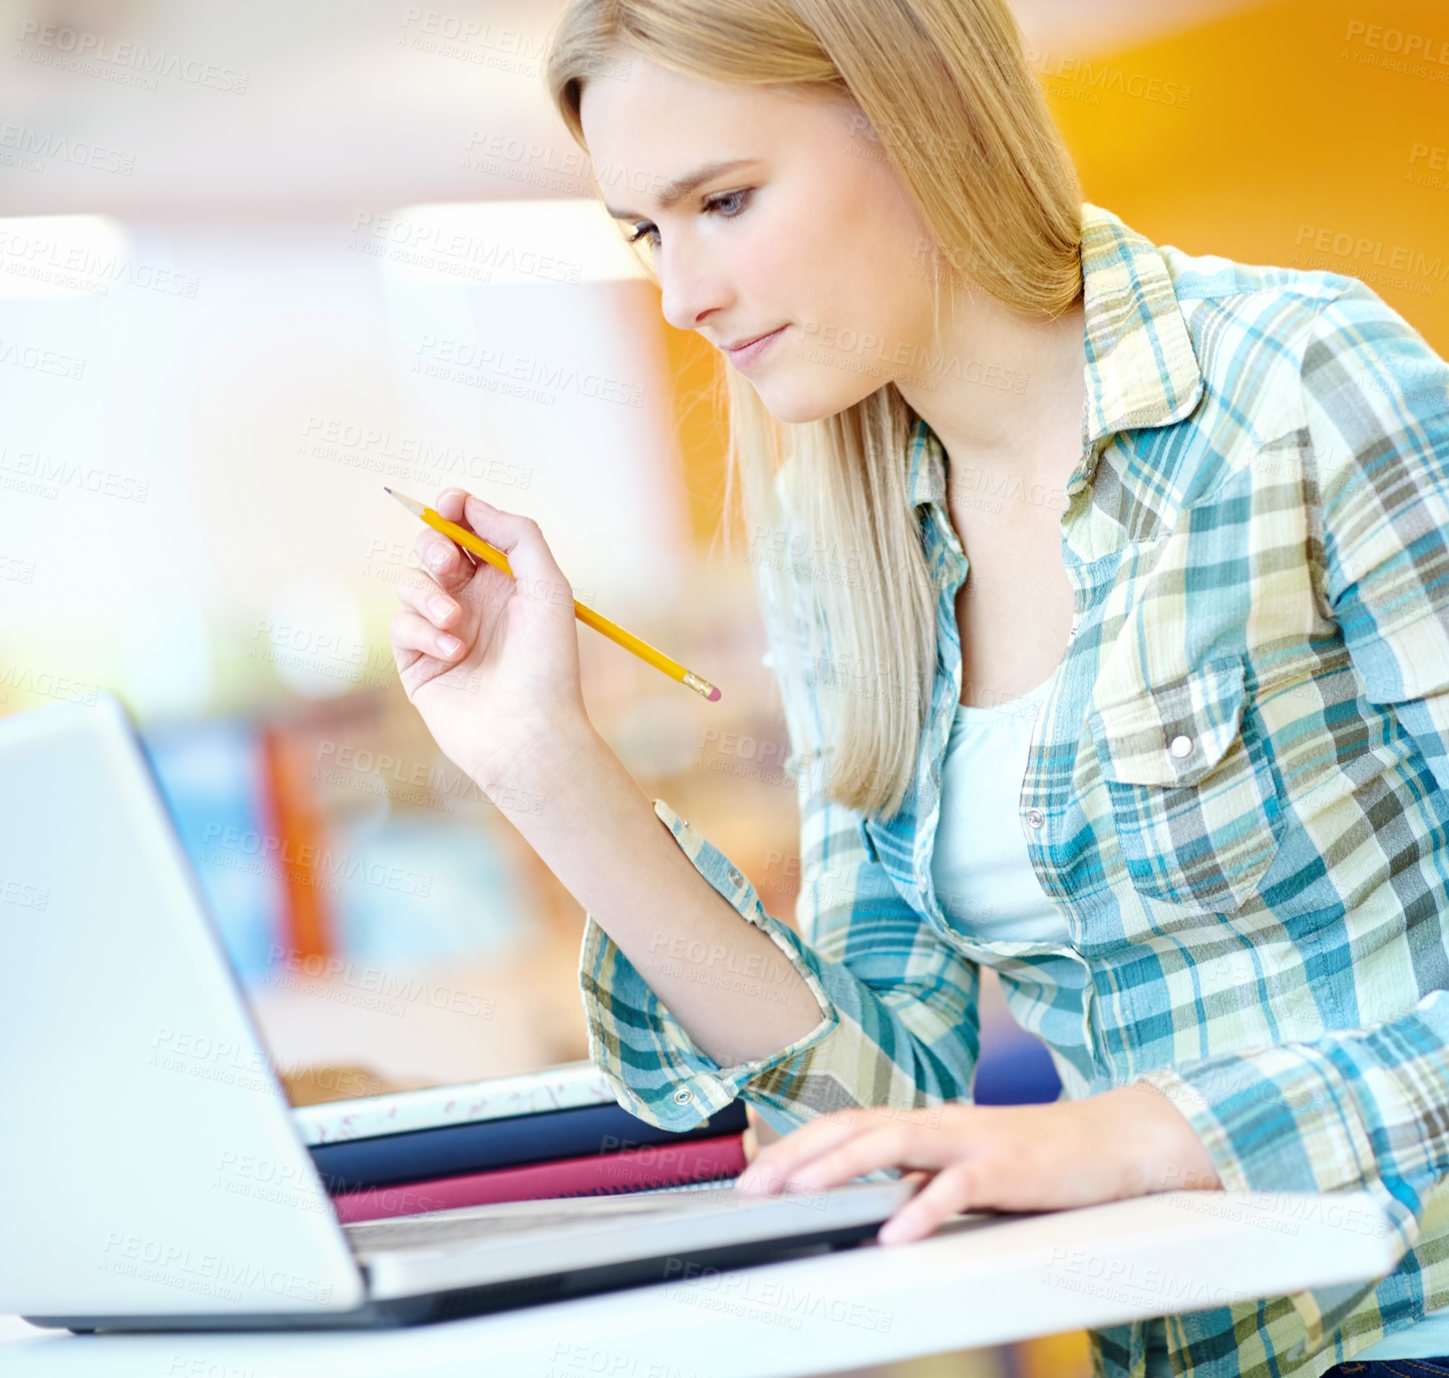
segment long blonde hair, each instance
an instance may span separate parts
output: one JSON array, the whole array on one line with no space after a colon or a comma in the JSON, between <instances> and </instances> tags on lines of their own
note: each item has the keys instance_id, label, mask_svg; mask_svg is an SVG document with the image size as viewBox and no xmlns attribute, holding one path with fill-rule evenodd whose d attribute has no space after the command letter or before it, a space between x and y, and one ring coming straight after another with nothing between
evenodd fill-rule
<instances>
[{"instance_id":1,"label":"long blonde hair","mask_svg":"<svg viewBox=\"0 0 1449 1378\"><path fill-rule=\"evenodd\" d=\"M1081 191L1074 167L1024 55L1020 34L1005 0L570 0L551 37L544 81L571 135L587 153L578 107L589 76L611 70L620 51L677 71L717 82L788 88L855 103L861 126L899 173L932 235L938 315L940 285L978 287L1017 311L1050 319L1072 306L1081 290ZM937 593L925 560L921 528L908 504L907 441L916 415L891 382L837 414L809 423L779 423L750 384L731 369L726 372L729 426L726 515L737 468L750 553L787 713L795 760L828 799L864 813L895 814L912 786L935 673ZM810 722L801 710L813 700L821 712Z\"/></svg>"}]
</instances>

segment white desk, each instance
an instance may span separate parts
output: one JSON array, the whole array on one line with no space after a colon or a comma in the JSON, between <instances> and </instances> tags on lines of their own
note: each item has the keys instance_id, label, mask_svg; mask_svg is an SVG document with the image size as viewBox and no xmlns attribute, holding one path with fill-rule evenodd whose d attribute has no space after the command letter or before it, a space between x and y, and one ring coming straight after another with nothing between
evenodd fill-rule
<instances>
[{"instance_id":1,"label":"white desk","mask_svg":"<svg viewBox=\"0 0 1449 1378\"><path fill-rule=\"evenodd\" d=\"M0 1319L0 1372L10 1378L314 1378L335 1373L360 1378L763 1378L835 1372L933 1353L973 1348L1382 1276L1396 1265L1386 1218L1368 1195L1191 1193L1164 1194L1064 1212L1012 1217L962 1216L915 1245L886 1249L874 1245L426 1327L353 1333L90 1335L40 1331L14 1318Z\"/></svg>"}]
</instances>

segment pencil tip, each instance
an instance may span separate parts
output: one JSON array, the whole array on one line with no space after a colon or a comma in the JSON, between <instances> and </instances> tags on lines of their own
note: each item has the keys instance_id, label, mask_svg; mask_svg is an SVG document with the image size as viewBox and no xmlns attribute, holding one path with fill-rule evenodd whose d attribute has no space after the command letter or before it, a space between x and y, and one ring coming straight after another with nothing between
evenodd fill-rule
<instances>
[{"instance_id":1,"label":"pencil tip","mask_svg":"<svg viewBox=\"0 0 1449 1378\"><path fill-rule=\"evenodd\" d=\"M386 491L398 502L414 515L420 517L424 517L425 509L424 505L409 498L385 485L383 485Z\"/></svg>"},{"instance_id":2,"label":"pencil tip","mask_svg":"<svg viewBox=\"0 0 1449 1378\"><path fill-rule=\"evenodd\" d=\"M390 494L393 493L391 489L384 484L384 491Z\"/></svg>"},{"instance_id":3,"label":"pencil tip","mask_svg":"<svg viewBox=\"0 0 1449 1378\"><path fill-rule=\"evenodd\" d=\"M718 701L721 697L721 690L717 687L713 687L708 697L708 701Z\"/></svg>"}]
</instances>

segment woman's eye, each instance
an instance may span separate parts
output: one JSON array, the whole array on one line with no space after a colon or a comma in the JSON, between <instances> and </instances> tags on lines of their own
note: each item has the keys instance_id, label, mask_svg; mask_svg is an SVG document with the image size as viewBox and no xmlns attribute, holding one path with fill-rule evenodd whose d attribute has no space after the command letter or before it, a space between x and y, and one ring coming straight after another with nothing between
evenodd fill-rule
<instances>
[{"instance_id":1,"label":"woman's eye","mask_svg":"<svg viewBox=\"0 0 1449 1378\"><path fill-rule=\"evenodd\" d=\"M748 202L752 189L744 189L719 195L707 201L705 208L707 212L716 212L727 218L733 218L742 212ZM641 222L628 242L632 244L647 236L651 246L658 247L660 241L657 229L648 222Z\"/></svg>"},{"instance_id":2,"label":"woman's eye","mask_svg":"<svg viewBox=\"0 0 1449 1378\"><path fill-rule=\"evenodd\" d=\"M706 203L709 210L718 210L727 218L732 218L742 211L750 195L750 190L746 189L723 194ZM724 205L740 202L734 210L723 210Z\"/></svg>"}]
</instances>

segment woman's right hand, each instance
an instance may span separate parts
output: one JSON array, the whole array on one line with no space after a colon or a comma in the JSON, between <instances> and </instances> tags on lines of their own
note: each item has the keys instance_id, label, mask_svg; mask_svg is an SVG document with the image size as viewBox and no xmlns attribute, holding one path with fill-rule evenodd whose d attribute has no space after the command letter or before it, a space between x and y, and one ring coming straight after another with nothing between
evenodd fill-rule
<instances>
[{"instance_id":1,"label":"woman's right hand","mask_svg":"<svg viewBox=\"0 0 1449 1378\"><path fill-rule=\"evenodd\" d=\"M457 488L441 492L434 506L439 515L471 531L507 556L513 576L470 553L430 526L421 530L414 545L425 568L406 571L397 588L404 607L389 624L394 656L404 690L444 753L487 793L527 784L510 773L526 767L527 758L589 720L582 700L575 614L571 589L533 519L496 509Z\"/></svg>"}]
</instances>

